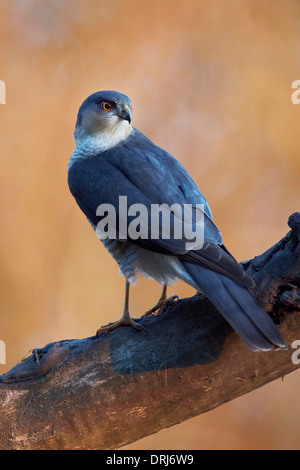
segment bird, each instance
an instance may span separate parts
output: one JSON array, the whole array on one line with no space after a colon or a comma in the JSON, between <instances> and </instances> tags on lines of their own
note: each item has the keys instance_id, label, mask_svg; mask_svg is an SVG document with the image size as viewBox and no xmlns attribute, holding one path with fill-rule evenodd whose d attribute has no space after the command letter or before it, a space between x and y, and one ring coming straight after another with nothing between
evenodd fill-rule
<instances>
[{"instance_id":1,"label":"bird","mask_svg":"<svg viewBox=\"0 0 300 470\"><path fill-rule=\"evenodd\" d=\"M154 307L147 314L160 310L166 301L167 286L180 279L208 298L251 351L268 351L287 347L285 342L276 325L253 296L254 282L224 245L221 232L213 221L212 212L206 200L185 168L174 156L158 146L132 125L132 104L129 97L117 91L96 91L85 99L79 108L74 133L75 148L69 160L67 172L69 189L93 229L105 247L115 260L125 278L125 297L123 314L120 320L103 325L97 332L97 336L111 331L123 325L129 325L138 330L142 327L131 318L129 311L129 286L134 285L139 274L162 284L162 295ZM166 205L169 209L174 204L184 207L198 207L203 223L203 236L199 244L187 244L187 238L162 237L161 222L155 237L146 229L146 236L134 236L121 227L128 229L134 218L125 213L120 203L120 197L126 198L127 207L143 206L148 210L147 221L151 219L150 207ZM169 211L172 228L176 221L176 215ZM103 223L115 236L106 236ZM105 209L113 207L110 219ZM188 222L195 225L195 215Z\"/></svg>"}]
</instances>

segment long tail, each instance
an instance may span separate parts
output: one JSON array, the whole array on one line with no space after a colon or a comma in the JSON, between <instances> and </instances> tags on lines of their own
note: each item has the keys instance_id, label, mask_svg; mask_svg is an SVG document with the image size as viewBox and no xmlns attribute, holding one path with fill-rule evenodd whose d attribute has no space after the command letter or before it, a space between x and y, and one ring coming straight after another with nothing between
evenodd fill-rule
<instances>
[{"instance_id":1,"label":"long tail","mask_svg":"<svg viewBox=\"0 0 300 470\"><path fill-rule=\"evenodd\" d=\"M250 293L246 287L220 274L199 266L193 265L187 262L182 262L186 270L202 292L219 311L252 351L257 351L261 350L266 351L273 349L274 347L286 348L287 346L277 328L269 316L261 307L256 300Z\"/></svg>"}]
</instances>

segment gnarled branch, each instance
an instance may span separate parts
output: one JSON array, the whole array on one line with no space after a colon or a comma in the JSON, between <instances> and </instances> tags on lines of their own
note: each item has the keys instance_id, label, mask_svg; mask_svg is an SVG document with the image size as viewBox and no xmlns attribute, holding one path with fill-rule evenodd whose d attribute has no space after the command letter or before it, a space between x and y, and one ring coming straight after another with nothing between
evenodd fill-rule
<instances>
[{"instance_id":1,"label":"gnarled branch","mask_svg":"<svg viewBox=\"0 0 300 470\"><path fill-rule=\"evenodd\" d=\"M60 341L35 351L28 359L0 377L0 448L5 449L108 449L117 448L165 428L205 412L293 371L298 367L291 360L293 349L256 353L250 352L206 298L197 295L168 305L164 313L158 317L150 317L140 320L147 332L138 332L129 327L122 327L106 335L84 339ZM291 231L280 241L266 252L250 261L243 263L244 267L257 283L256 297L276 322L289 346L300 337L300 213L295 213L289 219Z\"/></svg>"}]
</instances>

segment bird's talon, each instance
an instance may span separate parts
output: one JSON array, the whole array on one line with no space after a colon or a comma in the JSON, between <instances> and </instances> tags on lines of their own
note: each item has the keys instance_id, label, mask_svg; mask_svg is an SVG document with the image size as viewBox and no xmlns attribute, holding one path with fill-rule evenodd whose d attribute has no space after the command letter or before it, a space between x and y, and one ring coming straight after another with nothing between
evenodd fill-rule
<instances>
[{"instance_id":1,"label":"bird's talon","mask_svg":"<svg viewBox=\"0 0 300 470\"><path fill-rule=\"evenodd\" d=\"M149 316L153 314L156 316L157 316L161 315L169 303L172 303L179 300L179 296L178 298L177 294L166 299L160 300L155 306L144 313L141 318L143 318Z\"/></svg>"},{"instance_id":2,"label":"bird's talon","mask_svg":"<svg viewBox=\"0 0 300 470\"><path fill-rule=\"evenodd\" d=\"M121 326L131 326L135 329L139 331L143 328L130 318L121 318L121 319L115 322L111 322L103 326L97 330L96 335L98 337L103 333L108 333L116 329Z\"/></svg>"},{"instance_id":3,"label":"bird's talon","mask_svg":"<svg viewBox=\"0 0 300 470\"><path fill-rule=\"evenodd\" d=\"M172 296L166 299L165 303L165 307L168 303L178 302L179 300L179 296L177 295L173 295L175 296Z\"/></svg>"}]
</instances>

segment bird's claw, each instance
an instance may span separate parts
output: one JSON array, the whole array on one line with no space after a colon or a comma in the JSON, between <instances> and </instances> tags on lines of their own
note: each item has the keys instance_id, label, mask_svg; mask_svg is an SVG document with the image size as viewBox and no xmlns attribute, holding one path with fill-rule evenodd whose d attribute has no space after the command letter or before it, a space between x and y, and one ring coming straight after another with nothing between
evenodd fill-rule
<instances>
[{"instance_id":1,"label":"bird's claw","mask_svg":"<svg viewBox=\"0 0 300 470\"><path fill-rule=\"evenodd\" d=\"M179 297L176 295L169 297L166 299L161 300L153 307L144 313L141 318L147 317L153 314L156 316L158 316L162 314L164 310L168 303L171 303L179 300Z\"/></svg>"},{"instance_id":2,"label":"bird's claw","mask_svg":"<svg viewBox=\"0 0 300 470\"><path fill-rule=\"evenodd\" d=\"M145 329L139 325L133 320L130 318L121 318L120 320L106 324L101 327L97 330L96 335L97 337L101 335L103 333L107 333L116 329L121 326L131 326L135 329L139 331L143 329Z\"/></svg>"}]
</instances>

